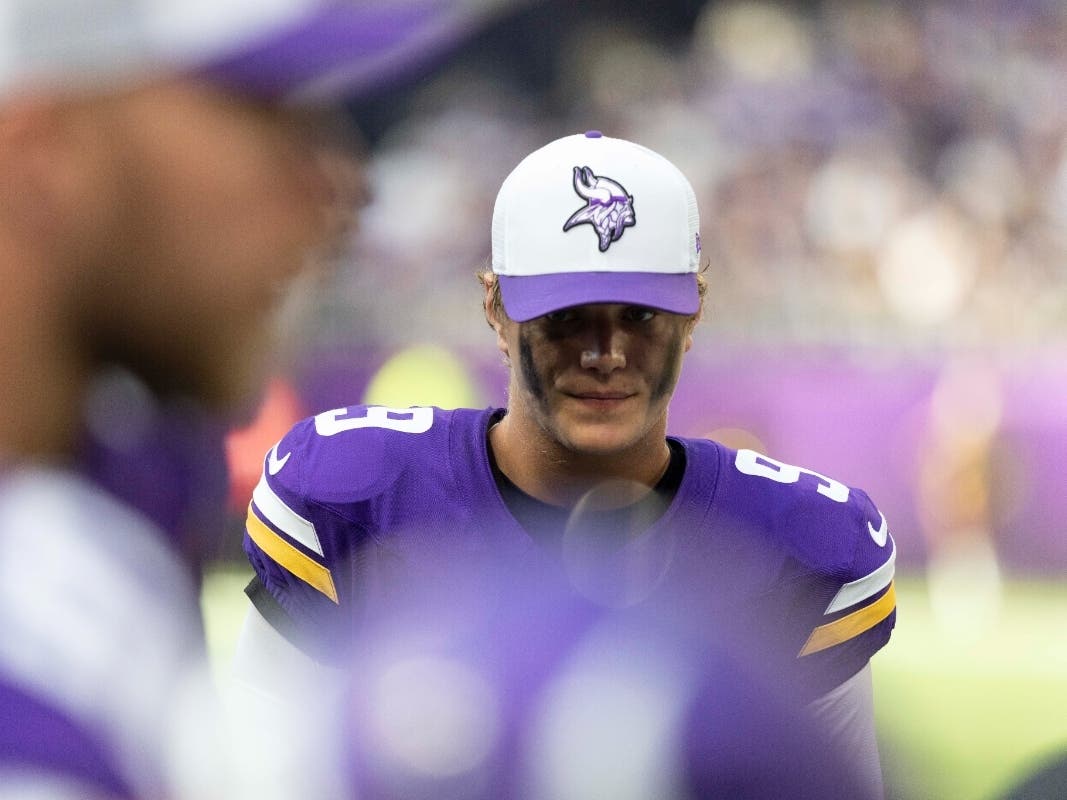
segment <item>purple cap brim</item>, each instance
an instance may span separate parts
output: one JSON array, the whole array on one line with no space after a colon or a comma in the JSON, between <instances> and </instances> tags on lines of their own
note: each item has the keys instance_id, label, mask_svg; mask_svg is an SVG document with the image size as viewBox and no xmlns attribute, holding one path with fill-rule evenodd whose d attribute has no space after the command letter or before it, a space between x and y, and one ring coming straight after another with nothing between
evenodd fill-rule
<instances>
[{"instance_id":1,"label":"purple cap brim","mask_svg":"<svg viewBox=\"0 0 1067 800\"><path fill-rule=\"evenodd\" d=\"M604 271L521 276L498 276L504 308L511 319L522 322L568 307L594 303L620 303L644 306L684 315L694 314L700 309L700 297L695 273L656 273Z\"/></svg>"},{"instance_id":2,"label":"purple cap brim","mask_svg":"<svg viewBox=\"0 0 1067 800\"><path fill-rule=\"evenodd\" d=\"M414 0L410 2L353 3L349 2L326 3L294 24L247 44L244 48L204 66L197 72L237 90L267 98L306 101L356 99L397 82L454 48L471 34L483 15L471 11L469 5L452 0Z\"/></svg>"}]
</instances>

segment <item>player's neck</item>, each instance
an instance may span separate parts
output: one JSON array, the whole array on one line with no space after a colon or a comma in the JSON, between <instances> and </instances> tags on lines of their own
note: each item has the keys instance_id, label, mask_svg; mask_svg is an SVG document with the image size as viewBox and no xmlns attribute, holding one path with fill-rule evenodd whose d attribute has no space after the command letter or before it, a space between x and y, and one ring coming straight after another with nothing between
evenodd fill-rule
<instances>
[{"instance_id":1,"label":"player's neck","mask_svg":"<svg viewBox=\"0 0 1067 800\"><path fill-rule=\"evenodd\" d=\"M609 483L651 489L662 477L670 461L670 452L665 435L665 424L657 426L638 442L625 450L602 454L579 453L566 448L546 434L540 427L518 414L509 413L489 431L489 439L498 467L523 492L543 502L563 507L572 507L592 491ZM618 495L618 506L625 505L637 499L630 492Z\"/></svg>"}]
</instances>

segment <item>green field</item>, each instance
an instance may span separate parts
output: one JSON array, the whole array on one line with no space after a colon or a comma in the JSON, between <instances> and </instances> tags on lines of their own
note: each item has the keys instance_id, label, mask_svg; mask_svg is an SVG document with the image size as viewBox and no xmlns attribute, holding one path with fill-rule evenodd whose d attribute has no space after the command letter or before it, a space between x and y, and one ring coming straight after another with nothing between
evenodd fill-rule
<instances>
[{"instance_id":1,"label":"green field","mask_svg":"<svg viewBox=\"0 0 1067 800\"><path fill-rule=\"evenodd\" d=\"M873 660L879 733L891 800L993 800L1045 758L1067 746L1067 583L1007 581L997 604L990 604L988 598L956 597L955 605L936 614L922 576L898 577L898 627L889 646ZM223 680L245 608L242 588L250 573L221 571L208 577L203 596L209 646Z\"/></svg>"},{"instance_id":2,"label":"green field","mask_svg":"<svg viewBox=\"0 0 1067 800\"><path fill-rule=\"evenodd\" d=\"M954 614L934 615L925 582L917 577L898 581L898 625L889 647L874 659L877 716L886 770L897 797L913 800L994 800L1045 758L1067 747L1067 583L1007 581L998 610L988 609L977 615L985 621L961 620L968 598L963 598Z\"/></svg>"}]
</instances>

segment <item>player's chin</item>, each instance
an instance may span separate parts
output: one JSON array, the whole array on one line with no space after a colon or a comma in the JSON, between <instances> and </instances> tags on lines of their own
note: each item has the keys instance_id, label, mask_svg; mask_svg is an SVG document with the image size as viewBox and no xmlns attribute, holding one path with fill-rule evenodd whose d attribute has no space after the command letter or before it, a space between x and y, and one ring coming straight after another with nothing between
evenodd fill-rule
<instances>
[{"instance_id":1,"label":"player's chin","mask_svg":"<svg viewBox=\"0 0 1067 800\"><path fill-rule=\"evenodd\" d=\"M599 397L575 395L563 393L557 407L559 414L564 415L575 423L595 428L624 427L632 423L635 418L645 413L645 402L642 396L637 394L615 397Z\"/></svg>"},{"instance_id":2,"label":"player's chin","mask_svg":"<svg viewBox=\"0 0 1067 800\"><path fill-rule=\"evenodd\" d=\"M629 420L610 420L600 419L592 421L573 420L567 427L567 437L569 448L584 455L597 456L609 456L625 451L640 438L640 426Z\"/></svg>"}]
</instances>

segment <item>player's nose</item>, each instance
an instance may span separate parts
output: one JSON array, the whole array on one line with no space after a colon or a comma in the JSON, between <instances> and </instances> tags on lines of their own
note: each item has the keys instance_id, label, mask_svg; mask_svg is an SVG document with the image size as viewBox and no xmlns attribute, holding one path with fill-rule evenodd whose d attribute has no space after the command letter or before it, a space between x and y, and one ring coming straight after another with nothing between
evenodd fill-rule
<instances>
[{"instance_id":1,"label":"player's nose","mask_svg":"<svg viewBox=\"0 0 1067 800\"><path fill-rule=\"evenodd\" d=\"M592 369L605 374L626 367L626 335L621 326L608 315L598 315L591 319L583 332L580 362L583 369Z\"/></svg>"}]
</instances>

